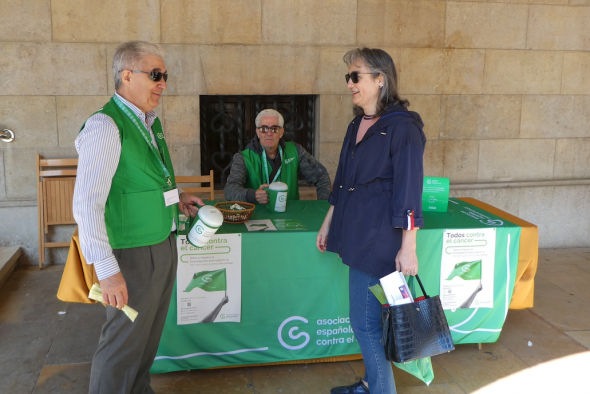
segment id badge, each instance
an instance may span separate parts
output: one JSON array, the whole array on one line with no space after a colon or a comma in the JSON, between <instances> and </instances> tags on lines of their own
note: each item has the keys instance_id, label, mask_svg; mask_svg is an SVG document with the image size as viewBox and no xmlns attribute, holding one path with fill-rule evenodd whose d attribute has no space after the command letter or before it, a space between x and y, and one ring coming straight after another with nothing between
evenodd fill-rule
<instances>
[{"instance_id":1,"label":"id badge","mask_svg":"<svg viewBox=\"0 0 590 394\"><path fill-rule=\"evenodd\" d=\"M172 186L166 185L162 187L164 196L165 206L168 207L175 204L179 203L179 195L178 190L175 185L175 184L170 185Z\"/></svg>"}]
</instances>

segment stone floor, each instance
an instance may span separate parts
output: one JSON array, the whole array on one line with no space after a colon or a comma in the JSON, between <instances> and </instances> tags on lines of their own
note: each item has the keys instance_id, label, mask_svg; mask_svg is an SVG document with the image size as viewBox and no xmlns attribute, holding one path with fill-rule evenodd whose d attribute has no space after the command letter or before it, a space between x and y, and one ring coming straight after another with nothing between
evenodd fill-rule
<instances>
[{"instance_id":1,"label":"stone floor","mask_svg":"<svg viewBox=\"0 0 590 394\"><path fill-rule=\"evenodd\" d=\"M528 310L511 310L499 341L493 344L484 344L482 350L478 350L476 345L458 345L455 351L433 358L435 378L430 388L405 372L394 369L399 394L435 393L472 393L487 385L506 381L506 377L518 378L518 373L534 370L536 365L586 351L590 348L590 249L545 249L540 251L539 268L536 281L535 307ZM41 271L33 267L17 269L0 291L0 394L87 393L90 365L104 317L104 306L98 305L66 304L55 297L63 266L51 266ZM363 361L349 362L202 370L153 375L152 384L156 393L212 393L301 394L328 393L331 387L352 382L364 373ZM541 377L559 383L569 380L567 364L564 372ZM587 386L574 385L559 393L590 392ZM520 392L557 392L547 389Z\"/></svg>"}]
</instances>

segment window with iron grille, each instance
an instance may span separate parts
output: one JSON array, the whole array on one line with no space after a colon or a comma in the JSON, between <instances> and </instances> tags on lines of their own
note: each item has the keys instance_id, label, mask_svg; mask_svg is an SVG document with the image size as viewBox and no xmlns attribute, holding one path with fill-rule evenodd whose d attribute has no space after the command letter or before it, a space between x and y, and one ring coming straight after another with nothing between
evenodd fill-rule
<instances>
[{"instance_id":1,"label":"window with iron grille","mask_svg":"<svg viewBox=\"0 0 590 394\"><path fill-rule=\"evenodd\" d=\"M274 109L281 113L285 122L283 139L301 144L310 154L314 153L314 124L315 120L314 107L316 95L303 95L245 96L200 96L200 119L201 129L200 133L201 151L201 173L205 174L214 169L215 183L223 188L231 167L231 161L234 154L243 150L256 134L255 129L255 119L257 114L264 109Z\"/></svg>"}]
</instances>

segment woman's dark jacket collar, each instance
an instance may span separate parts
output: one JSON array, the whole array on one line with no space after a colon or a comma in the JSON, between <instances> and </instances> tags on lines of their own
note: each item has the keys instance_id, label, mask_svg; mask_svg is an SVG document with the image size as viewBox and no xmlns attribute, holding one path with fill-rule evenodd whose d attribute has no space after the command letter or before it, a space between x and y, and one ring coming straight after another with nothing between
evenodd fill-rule
<instances>
[{"instance_id":1,"label":"woman's dark jacket collar","mask_svg":"<svg viewBox=\"0 0 590 394\"><path fill-rule=\"evenodd\" d=\"M375 131L379 130L390 125L395 122L399 121L399 116L403 116L407 117L408 115L422 128L425 126L420 116L417 112L407 110L407 109L400 105L390 104L381 114L379 118L375 124L370 128ZM355 123L360 122L362 117L359 116L354 119Z\"/></svg>"}]
</instances>

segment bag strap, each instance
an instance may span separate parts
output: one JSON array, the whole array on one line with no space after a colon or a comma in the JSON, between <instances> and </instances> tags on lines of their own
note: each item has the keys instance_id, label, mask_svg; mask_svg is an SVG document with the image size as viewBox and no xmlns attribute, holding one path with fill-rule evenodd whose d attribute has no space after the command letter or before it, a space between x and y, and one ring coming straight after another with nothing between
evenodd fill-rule
<instances>
[{"instance_id":1,"label":"bag strap","mask_svg":"<svg viewBox=\"0 0 590 394\"><path fill-rule=\"evenodd\" d=\"M390 322L389 324L390 312L390 307L387 307L387 311L385 312L385 316L383 316L383 311L382 314L382 337L380 341L381 345L387 346L387 342L389 330Z\"/></svg>"},{"instance_id":2,"label":"bag strap","mask_svg":"<svg viewBox=\"0 0 590 394\"><path fill-rule=\"evenodd\" d=\"M415 276L416 281L417 280L420 287L425 298L429 298L431 297L427 295L422 284L421 279L420 281L419 277L417 273Z\"/></svg>"}]
</instances>

